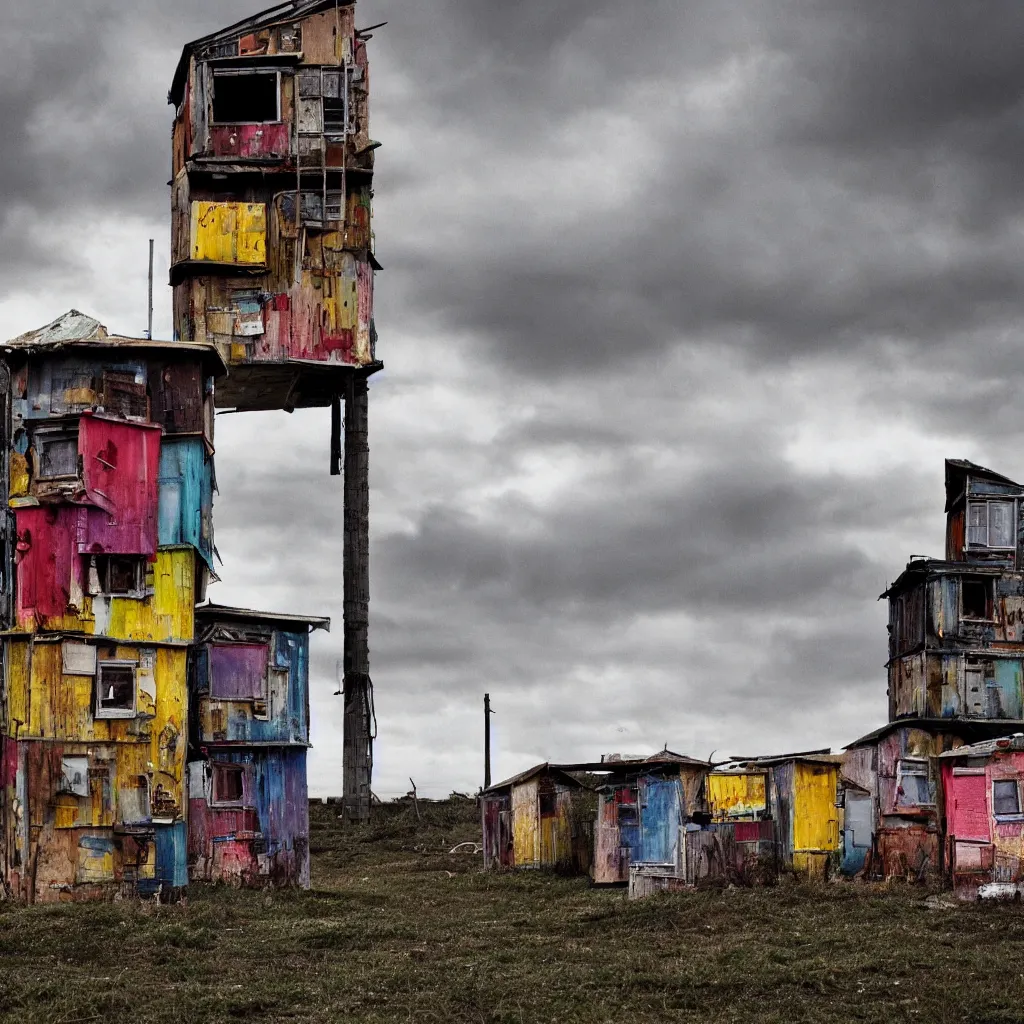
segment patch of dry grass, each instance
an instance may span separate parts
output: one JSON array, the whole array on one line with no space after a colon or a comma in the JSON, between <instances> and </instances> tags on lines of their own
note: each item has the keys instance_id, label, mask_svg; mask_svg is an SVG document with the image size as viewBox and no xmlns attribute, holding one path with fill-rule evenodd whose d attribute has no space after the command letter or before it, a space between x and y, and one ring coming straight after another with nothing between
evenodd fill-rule
<instances>
[{"instance_id":1,"label":"patch of dry grass","mask_svg":"<svg viewBox=\"0 0 1024 1024\"><path fill-rule=\"evenodd\" d=\"M109 1019L184 1024L238 1021L484 1022L490 1024L698 1021L719 1022L969 1021L980 1024L1024 1021L1024 917L1019 906L973 905L931 908L919 889L784 885L772 889L706 891L629 903L621 890L592 890L585 881L532 873L492 876L479 871L480 857L446 854L455 843L479 837L474 805L457 802L423 806L421 823L409 808L385 808L363 829L341 830L332 807L314 808L314 891L262 893L194 886L185 905L161 907L129 903L25 908L0 903L0 1020L72 1024Z\"/></svg>"}]
</instances>

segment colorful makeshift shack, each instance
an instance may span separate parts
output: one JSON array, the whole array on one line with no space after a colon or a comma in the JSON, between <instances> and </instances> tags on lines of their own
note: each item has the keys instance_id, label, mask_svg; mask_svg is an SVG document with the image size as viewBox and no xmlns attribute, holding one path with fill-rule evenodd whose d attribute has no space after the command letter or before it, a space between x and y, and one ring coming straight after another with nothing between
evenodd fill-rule
<instances>
[{"instance_id":1,"label":"colorful makeshift shack","mask_svg":"<svg viewBox=\"0 0 1024 1024\"><path fill-rule=\"evenodd\" d=\"M681 854L681 834L696 818L707 817L704 783L711 764L666 750L646 759L610 760L576 768L595 773L604 773L604 780L598 785L598 804L592 877L596 884L614 884L630 882L631 868L652 865L678 867Z\"/></svg>"},{"instance_id":2,"label":"colorful makeshift shack","mask_svg":"<svg viewBox=\"0 0 1024 1024\"><path fill-rule=\"evenodd\" d=\"M0 740L0 866L7 891L29 902L88 898L115 886L145 894L186 885L186 766L187 650L194 636L193 607L206 591L213 548L212 499L213 383L225 367L211 346L113 337L98 322L73 310L48 326L6 343L2 367L3 506L10 546L3 554L3 719Z\"/></svg>"},{"instance_id":3,"label":"colorful makeshift shack","mask_svg":"<svg viewBox=\"0 0 1024 1024\"><path fill-rule=\"evenodd\" d=\"M688 828L684 836L681 872L686 882L693 885L719 878L739 885L771 881L777 874L777 858L775 828L768 801L770 772L765 768L729 764L718 767L707 776L707 800L711 821L702 828Z\"/></svg>"},{"instance_id":4,"label":"colorful makeshift shack","mask_svg":"<svg viewBox=\"0 0 1024 1024\"><path fill-rule=\"evenodd\" d=\"M1010 736L963 746L939 755L945 800L947 827L945 840L946 874L955 891L964 898L983 896L1020 896L1024 891L1024 803L1021 798L1024 781L1024 732Z\"/></svg>"},{"instance_id":5,"label":"colorful makeshift shack","mask_svg":"<svg viewBox=\"0 0 1024 1024\"><path fill-rule=\"evenodd\" d=\"M838 869L840 842L839 809L837 805L839 768L842 761L842 756L820 753L795 755L761 759L758 764L770 770L770 807L776 826L776 837L780 869L808 878L825 878Z\"/></svg>"},{"instance_id":6,"label":"colorful makeshift shack","mask_svg":"<svg viewBox=\"0 0 1024 1024\"><path fill-rule=\"evenodd\" d=\"M946 872L946 853L943 835L946 808L938 758L944 753L1024 727L1024 722L911 718L894 721L851 743L845 751L841 771L841 798L844 808L842 872L850 877L859 874L876 878L902 878L912 881L939 880Z\"/></svg>"},{"instance_id":7,"label":"colorful makeshift shack","mask_svg":"<svg viewBox=\"0 0 1024 1024\"><path fill-rule=\"evenodd\" d=\"M309 840L306 758L309 741L309 633L317 628L329 629L330 619L269 613L209 604L196 608L197 634L190 675L189 812L188 859L191 878L247 885L309 885Z\"/></svg>"},{"instance_id":8,"label":"colorful makeshift shack","mask_svg":"<svg viewBox=\"0 0 1024 1024\"><path fill-rule=\"evenodd\" d=\"M481 803L485 867L489 869L542 868L568 873L585 873L589 868L592 845L592 825L586 810L588 804L586 788L563 767L544 763L486 789L481 796Z\"/></svg>"}]
</instances>

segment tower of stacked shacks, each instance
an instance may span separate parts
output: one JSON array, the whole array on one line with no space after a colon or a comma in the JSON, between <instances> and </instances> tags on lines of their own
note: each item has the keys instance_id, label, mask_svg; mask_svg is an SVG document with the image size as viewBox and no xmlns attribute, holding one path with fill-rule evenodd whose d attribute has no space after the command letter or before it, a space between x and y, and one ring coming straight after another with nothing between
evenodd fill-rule
<instances>
[{"instance_id":1,"label":"tower of stacked shacks","mask_svg":"<svg viewBox=\"0 0 1024 1024\"><path fill-rule=\"evenodd\" d=\"M308 856L309 634L330 620L210 604L206 589L213 579L214 410L332 408L331 474L344 474L345 813L362 819L369 809L372 701L368 668L368 515L367 378L375 371L370 193L374 144L368 139L366 38L354 30L352 3L320 0L283 4L185 48L168 97L174 106L172 269L175 340L119 337L77 310L3 345L0 354L0 431L6 452L2 465L0 764L0 877L8 895L29 900L84 899L118 886L142 893L178 889L193 878L309 885Z\"/></svg>"},{"instance_id":2,"label":"tower of stacked shacks","mask_svg":"<svg viewBox=\"0 0 1024 1024\"><path fill-rule=\"evenodd\" d=\"M973 785L986 773L983 764L970 766L943 783L940 767L956 750L1024 731L1024 486L986 468L960 459L945 462L946 557L912 557L902 574L882 596L889 601L888 724L851 744L844 761L846 834L864 837L858 845L848 840L853 866L867 864L877 874L957 877L968 862L979 870L993 848L973 834L968 845L958 842L958 814L973 801ZM983 790L980 814L985 823L993 816ZM994 821L987 834L998 832Z\"/></svg>"}]
</instances>

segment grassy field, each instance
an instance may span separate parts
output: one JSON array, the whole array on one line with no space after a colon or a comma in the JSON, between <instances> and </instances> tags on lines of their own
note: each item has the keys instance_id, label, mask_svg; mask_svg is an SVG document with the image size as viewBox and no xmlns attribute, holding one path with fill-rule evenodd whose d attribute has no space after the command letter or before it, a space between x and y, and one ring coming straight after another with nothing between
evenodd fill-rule
<instances>
[{"instance_id":1,"label":"grassy field","mask_svg":"<svg viewBox=\"0 0 1024 1024\"><path fill-rule=\"evenodd\" d=\"M314 809L312 892L238 892L220 887L193 887L185 904L164 906L126 902L25 908L0 902L0 1020L78 1024L92 1020L197 1024L226 1021L535 1022L837 1022L841 1021L1024 1022L1024 911L1014 905L949 905L916 889L789 885L763 890L716 890L629 903L622 891L591 890L586 881L532 873L504 876L482 874L479 855L447 855L450 846L479 834L471 801L425 806L423 824L407 809L386 809L365 829L341 831L332 807Z\"/></svg>"}]
</instances>

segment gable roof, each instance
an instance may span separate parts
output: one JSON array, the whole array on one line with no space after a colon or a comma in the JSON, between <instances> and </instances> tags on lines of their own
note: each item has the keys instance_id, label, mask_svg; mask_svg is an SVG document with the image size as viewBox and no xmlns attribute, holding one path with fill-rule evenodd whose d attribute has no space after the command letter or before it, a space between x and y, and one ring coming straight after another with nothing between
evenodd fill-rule
<instances>
[{"instance_id":1,"label":"gable roof","mask_svg":"<svg viewBox=\"0 0 1024 1024\"><path fill-rule=\"evenodd\" d=\"M189 353L202 355L205 363L212 365L215 375L222 376L227 372L223 360L215 346L203 343L167 341L111 335L103 323L73 308L47 325L25 333L0 344L0 348L8 353L23 352L28 355L72 349L127 349L173 353Z\"/></svg>"},{"instance_id":2,"label":"gable roof","mask_svg":"<svg viewBox=\"0 0 1024 1024\"><path fill-rule=\"evenodd\" d=\"M190 57L196 49L237 36L246 35L257 29L298 20L321 11L354 5L355 0L286 0L238 22L185 44L168 95L168 102L176 106L181 102L187 77Z\"/></svg>"},{"instance_id":3,"label":"gable roof","mask_svg":"<svg viewBox=\"0 0 1024 1024\"><path fill-rule=\"evenodd\" d=\"M944 511L948 513L965 491L967 475L983 478L1024 490L1024 486L1009 478L984 467L973 463L967 460L947 459L945 463L945 473L946 503Z\"/></svg>"},{"instance_id":4,"label":"gable roof","mask_svg":"<svg viewBox=\"0 0 1024 1024\"><path fill-rule=\"evenodd\" d=\"M580 789L584 788L582 783L567 773L563 766L555 765L548 762L544 762L519 774L494 784L483 790L483 793L491 793L501 789L512 787L523 784L542 774L551 774L557 776L564 783Z\"/></svg>"}]
</instances>

